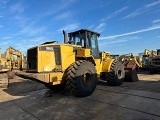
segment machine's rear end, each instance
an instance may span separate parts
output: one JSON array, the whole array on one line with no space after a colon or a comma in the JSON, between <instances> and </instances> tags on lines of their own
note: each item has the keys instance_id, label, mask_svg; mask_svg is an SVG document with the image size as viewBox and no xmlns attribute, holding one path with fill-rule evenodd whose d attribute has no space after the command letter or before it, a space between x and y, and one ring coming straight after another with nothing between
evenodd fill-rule
<instances>
[{"instance_id":1,"label":"machine's rear end","mask_svg":"<svg viewBox=\"0 0 160 120\"><path fill-rule=\"evenodd\" d=\"M37 68L37 59L38 51L38 47L36 47L29 49L27 52L27 70L28 72L32 71L36 72L37 71L38 73Z\"/></svg>"},{"instance_id":2,"label":"machine's rear end","mask_svg":"<svg viewBox=\"0 0 160 120\"><path fill-rule=\"evenodd\" d=\"M57 71L60 70L60 66L58 65L61 65L60 46L56 45L58 46L50 45L41 45L43 46L39 46L29 49L27 52L27 72L47 72L54 71L56 69Z\"/></svg>"},{"instance_id":3,"label":"machine's rear end","mask_svg":"<svg viewBox=\"0 0 160 120\"><path fill-rule=\"evenodd\" d=\"M66 44L61 44L54 43L50 44L45 44L32 48L27 51L27 72L41 73L52 72L63 72L69 65L75 61L75 50L77 46L73 47L72 45Z\"/></svg>"},{"instance_id":4,"label":"machine's rear end","mask_svg":"<svg viewBox=\"0 0 160 120\"><path fill-rule=\"evenodd\" d=\"M44 43L44 44L28 49L27 54L27 73L25 76L29 75L28 76L28 77L36 79L45 83L48 83L54 85L63 83L62 82L63 73L69 65L75 61L75 49L79 49L78 48L75 44L75 46L67 44L49 43Z\"/></svg>"}]
</instances>

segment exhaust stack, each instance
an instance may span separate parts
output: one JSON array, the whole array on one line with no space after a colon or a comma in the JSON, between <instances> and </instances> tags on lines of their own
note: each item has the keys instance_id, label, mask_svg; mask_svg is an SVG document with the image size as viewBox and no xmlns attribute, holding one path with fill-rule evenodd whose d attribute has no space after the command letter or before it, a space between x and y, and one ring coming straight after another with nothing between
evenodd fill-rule
<instances>
[{"instance_id":1,"label":"exhaust stack","mask_svg":"<svg viewBox=\"0 0 160 120\"><path fill-rule=\"evenodd\" d=\"M68 42L68 34L63 30L64 39L64 43L67 44Z\"/></svg>"}]
</instances>

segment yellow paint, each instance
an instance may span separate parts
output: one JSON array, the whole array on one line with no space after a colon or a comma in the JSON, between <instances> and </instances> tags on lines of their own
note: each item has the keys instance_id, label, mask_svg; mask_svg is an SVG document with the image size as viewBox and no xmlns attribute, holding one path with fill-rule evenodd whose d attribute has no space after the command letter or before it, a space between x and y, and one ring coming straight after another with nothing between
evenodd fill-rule
<instances>
[{"instance_id":1,"label":"yellow paint","mask_svg":"<svg viewBox=\"0 0 160 120\"><path fill-rule=\"evenodd\" d=\"M95 65L97 73L98 74L100 74L101 70L100 67L101 69L101 59L94 59L96 66Z\"/></svg>"},{"instance_id":2,"label":"yellow paint","mask_svg":"<svg viewBox=\"0 0 160 120\"><path fill-rule=\"evenodd\" d=\"M62 69L62 71L66 71L64 70L67 69L69 65L73 63L74 61L75 63L75 51L74 51L72 46L61 45L60 48L61 46L61 59L62 63L61 61Z\"/></svg>"},{"instance_id":3,"label":"yellow paint","mask_svg":"<svg viewBox=\"0 0 160 120\"><path fill-rule=\"evenodd\" d=\"M53 85L60 83L61 83L63 74L62 72L56 72L54 73L50 73L49 75L49 79L50 83L55 84Z\"/></svg>"},{"instance_id":4,"label":"yellow paint","mask_svg":"<svg viewBox=\"0 0 160 120\"><path fill-rule=\"evenodd\" d=\"M39 51L38 54L38 65L37 63L38 67L38 72L43 72L41 71L45 72L52 71L55 67L56 66L55 63L54 51Z\"/></svg>"},{"instance_id":5,"label":"yellow paint","mask_svg":"<svg viewBox=\"0 0 160 120\"><path fill-rule=\"evenodd\" d=\"M62 80L61 81L63 74L62 72L56 72L58 73L51 72L53 73L30 73L26 74L26 76L37 79L37 80L44 81L42 82L53 84L53 85L60 84Z\"/></svg>"},{"instance_id":6,"label":"yellow paint","mask_svg":"<svg viewBox=\"0 0 160 120\"><path fill-rule=\"evenodd\" d=\"M113 63L114 59L107 59L102 63L102 67L101 72L110 72L110 68L112 63Z\"/></svg>"},{"instance_id":7,"label":"yellow paint","mask_svg":"<svg viewBox=\"0 0 160 120\"><path fill-rule=\"evenodd\" d=\"M0 73L1 71L5 72L12 69L21 69L22 63L22 53L18 50L17 50L14 48L10 46L9 45L5 52L4 56L1 55L1 48L0 51ZM16 56L16 60L15 58Z\"/></svg>"},{"instance_id":8,"label":"yellow paint","mask_svg":"<svg viewBox=\"0 0 160 120\"><path fill-rule=\"evenodd\" d=\"M76 56L78 57L85 56L88 57L86 56L91 56L91 54L90 49L84 49L82 48L77 50L77 55Z\"/></svg>"},{"instance_id":9,"label":"yellow paint","mask_svg":"<svg viewBox=\"0 0 160 120\"><path fill-rule=\"evenodd\" d=\"M61 84L62 82L62 78L65 70L73 63L77 60L85 59L91 62L95 65L95 69L96 69L98 75L100 75L101 72L110 72L110 68L112 63L114 60L115 59L111 59L106 55L109 55L105 52L100 53L100 58L95 60L91 54L90 49L85 49L75 45L62 44L49 44L51 45L54 47L54 45L60 49L60 61L59 59L60 64L57 65L56 62L55 57L57 53L56 54L54 50L49 51L43 50L39 50L39 47L44 46L48 46L48 44L46 45L44 45L38 46L37 51L37 70L30 70L28 71L40 72L36 74L32 74L32 78L33 77L39 80L52 85ZM55 71L58 69L60 71Z\"/></svg>"}]
</instances>

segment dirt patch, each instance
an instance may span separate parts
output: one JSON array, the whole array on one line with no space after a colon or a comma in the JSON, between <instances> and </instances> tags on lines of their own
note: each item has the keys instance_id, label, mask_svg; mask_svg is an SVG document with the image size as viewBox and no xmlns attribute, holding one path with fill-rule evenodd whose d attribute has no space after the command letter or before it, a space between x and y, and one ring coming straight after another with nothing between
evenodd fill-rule
<instances>
[{"instance_id":1,"label":"dirt patch","mask_svg":"<svg viewBox=\"0 0 160 120\"><path fill-rule=\"evenodd\" d=\"M160 93L160 74L151 74L147 71L142 71L138 73L138 75L139 81L135 82L125 82L124 85L123 83L121 87L125 87L129 89L141 90L153 92L157 92Z\"/></svg>"}]
</instances>

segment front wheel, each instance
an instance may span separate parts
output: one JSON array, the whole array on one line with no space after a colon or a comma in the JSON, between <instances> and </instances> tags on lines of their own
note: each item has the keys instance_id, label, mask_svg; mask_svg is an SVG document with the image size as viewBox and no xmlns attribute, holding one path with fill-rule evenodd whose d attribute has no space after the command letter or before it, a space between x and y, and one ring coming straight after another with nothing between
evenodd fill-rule
<instances>
[{"instance_id":1,"label":"front wheel","mask_svg":"<svg viewBox=\"0 0 160 120\"><path fill-rule=\"evenodd\" d=\"M77 96L79 96L83 97L88 96L92 94L96 87L97 81L97 75L95 67L91 62L84 60L81 60L77 61L70 66L67 70L66 75L66 88L71 92Z\"/></svg>"},{"instance_id":2,"label":"front wheel","mask_svg":"<svg viewBox=\"0 0 160 120\"><path fill-rule=\"evenodd\" d=\"M118 61L116 63L115 61L111 64L110 71L108 74L107 72L105 78L108 84L109 85L114 86L118 86L122 84L124 80L125 74L124 67L122 63Z\"/></svg>"}]
</instances>

